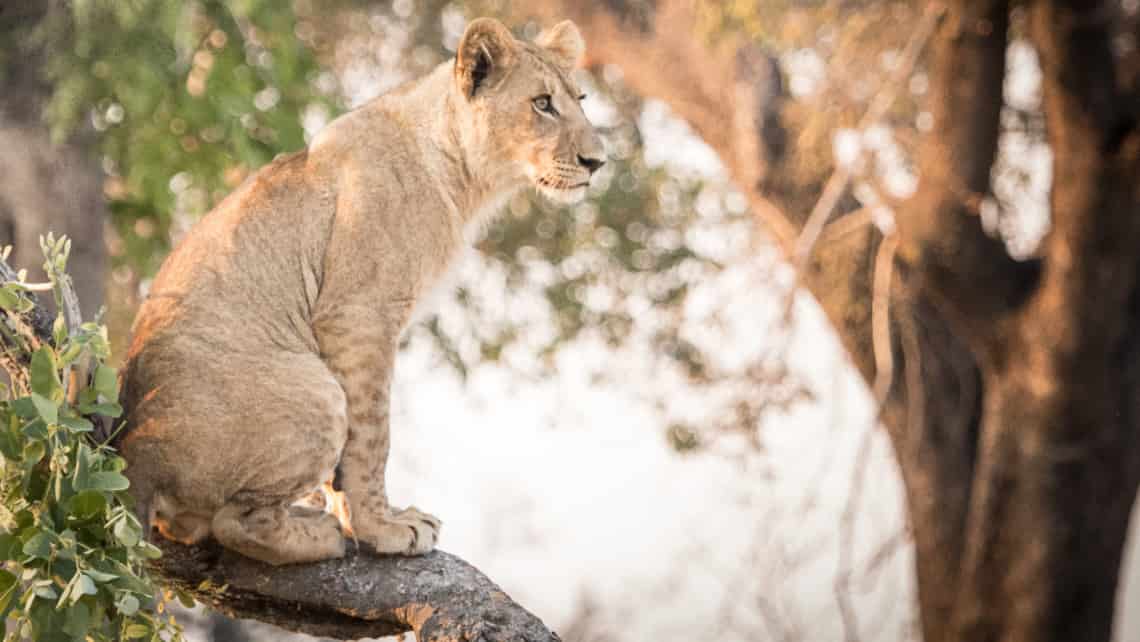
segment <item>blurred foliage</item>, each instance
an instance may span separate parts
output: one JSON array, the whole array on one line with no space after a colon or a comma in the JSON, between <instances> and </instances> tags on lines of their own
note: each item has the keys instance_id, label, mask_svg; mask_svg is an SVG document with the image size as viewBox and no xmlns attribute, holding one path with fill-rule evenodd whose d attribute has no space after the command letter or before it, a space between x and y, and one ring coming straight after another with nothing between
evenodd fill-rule
<instances>
[{"instance_id":1,"label":"blurred foliage","mask_svg":"<svg viewBox=\"0 0 1140 642\"><path fill-rule=\"evenodd\" d=\"M43 70L53 90L45 114L57 139L83 127L95 130L107 177L105 188L117 237L111 248L116 265L127 264L148 276L155 271L176 237L251 172L283 151L300 149L305 143L302 120L306 113L329 114L336 110L335 80L317 64L308 16L283 9L280 2L265 0L170 2L163 0L81 0L53 3L24 45L48 51Z\"/></svg>"},{"instance_id":2,"label":"blurred foliage","mask_svg":"<svg viewBox=\"0 0 1140 642\"><path fill-rule=\"evenodd\" d=\"M181 629L163 611L155 597L157 588L146 574L145 562L161 555L157 548L143 540L123 471L126 461L94 439L91 415L119 416L117 372L106 364L110 352L104 325L81 322L60 312L48 341L32 331L28 316L34 306L20 275L0 288L0 329L3 333L3 359L10 381L0 400L0 555L0 633L7 640L34 640L38 642L144 640L181 640ZM64 310L63 291L69 287L65 267L71 241L48 237L42 244L58 310ZM82 373L91 373L89 385L82 385ZM4 632L5 620L14 627Z\"/></svg>"}]
</instances>

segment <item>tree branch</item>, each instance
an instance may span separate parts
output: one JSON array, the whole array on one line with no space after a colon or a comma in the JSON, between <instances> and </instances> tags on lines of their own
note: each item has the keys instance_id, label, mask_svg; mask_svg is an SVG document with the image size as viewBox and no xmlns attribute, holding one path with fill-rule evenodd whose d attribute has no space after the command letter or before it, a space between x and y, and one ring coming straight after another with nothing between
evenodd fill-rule
<instances>
[{"instance_id":1,"label":"tree branch","mask_svg":"<svg viewBox=\"0 0 1140 642\"><path fill-rule=\"evenodd\" d=\"M437 551L418 557L384 556L355 552L342 559L310 564L269 566L226 550L212 541L202 546L187 546L164 540L156 543L165 553L153 566L166 583L231 616L256 619L297 632L339 639L373 638L413 631L419 642L499 641L522 642L555 642L560 639L535 616L510 599L497 585L468 563L451 554Z\"/></svg>"},{"instance_id":2,"label":"tree branch","mask_svg":"<svg viewBox=\"0 0 1140 642\"><path fill-rule=\"evenodd\" d=\"M859 121L856 130L863 132L880 121L894 102L897 91L910 76L919 57L944 10L941 5L934 4L927 7L906 47L901 54L899 63ZM850 168L838 167L824 186L823 192L810 213L797 241L794 258L797 272L802 272L815 244L839 203L851 180Z\"/></svg>"}]
</instances>

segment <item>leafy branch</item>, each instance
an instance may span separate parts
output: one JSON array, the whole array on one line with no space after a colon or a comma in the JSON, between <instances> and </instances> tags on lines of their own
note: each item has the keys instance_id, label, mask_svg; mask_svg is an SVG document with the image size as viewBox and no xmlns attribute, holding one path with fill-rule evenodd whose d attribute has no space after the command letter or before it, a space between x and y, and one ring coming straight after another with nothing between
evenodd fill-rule
<instances>
[{"instance_id":1,"label":"leafy branch","mask_svg":"<svg viewBox=\"0 0 1140 642\"><path fill-rule=\"evenodd\" d=\"M117 372L107 364L110 354L106 328L97 322L83 322L66 267L71 240L50 236L40 239L57 315L49 322L33 291L46 290L0 262L0 361L9 375L0 400L0 547L0 630L7 640L33 639L41 642L181 639L181 630L172 618L162 616L156 587L146 573L146 563L161 556L159 549L144 540L123 471L127 463L96 437L95 419L119 417ZM14 625L12 632L4 629L4 620Z\"/></svg>"}]
</instances>

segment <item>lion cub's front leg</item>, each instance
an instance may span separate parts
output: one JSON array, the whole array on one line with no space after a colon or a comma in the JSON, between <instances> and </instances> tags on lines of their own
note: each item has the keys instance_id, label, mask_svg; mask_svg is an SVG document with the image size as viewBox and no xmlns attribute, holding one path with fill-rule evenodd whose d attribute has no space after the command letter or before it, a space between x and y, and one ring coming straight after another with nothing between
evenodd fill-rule
<instances>
[{"instance_id":1,"label":"lion cub's front leg","mask_svg":"<svg viewBox=\"0 0 1140 642\"><path fill-rule=\"evenodd\" d=\"M402 318L387 318L376 324L375 315L353 314L353 308L346 307L314 324L323 358L344 389L347 402L348 436L338 467L341 487L347 499L349 518L354 536L358 541L380 553L415 555L425 553L435 548L441 523L438 519L415 508L395 509L388 505L385 484L385 471L389 448L389 393L399 333L402 327Z\"/></svg>"}]
</instances>

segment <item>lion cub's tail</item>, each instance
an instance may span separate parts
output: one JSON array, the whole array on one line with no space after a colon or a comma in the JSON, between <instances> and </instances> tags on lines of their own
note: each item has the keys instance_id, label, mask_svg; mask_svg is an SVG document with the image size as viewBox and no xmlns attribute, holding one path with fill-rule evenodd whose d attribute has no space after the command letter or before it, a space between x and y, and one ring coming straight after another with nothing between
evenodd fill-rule
<instances>
[{"instance_id":1,"label":"lion cub's tail","mask_svg":"<svg viewBox=\"0 0 1140 642\"><path fill-rule=\"evenodd\" d=\"M140 523L143 539L150 541L151 530L155 522L155 501L156 491L148 476L142 471L137 471L132 475L131 467L129 466L124 472L130 481L130 486L128 490L135 502L134 511Z\"/></svg>"}]
</instances>

